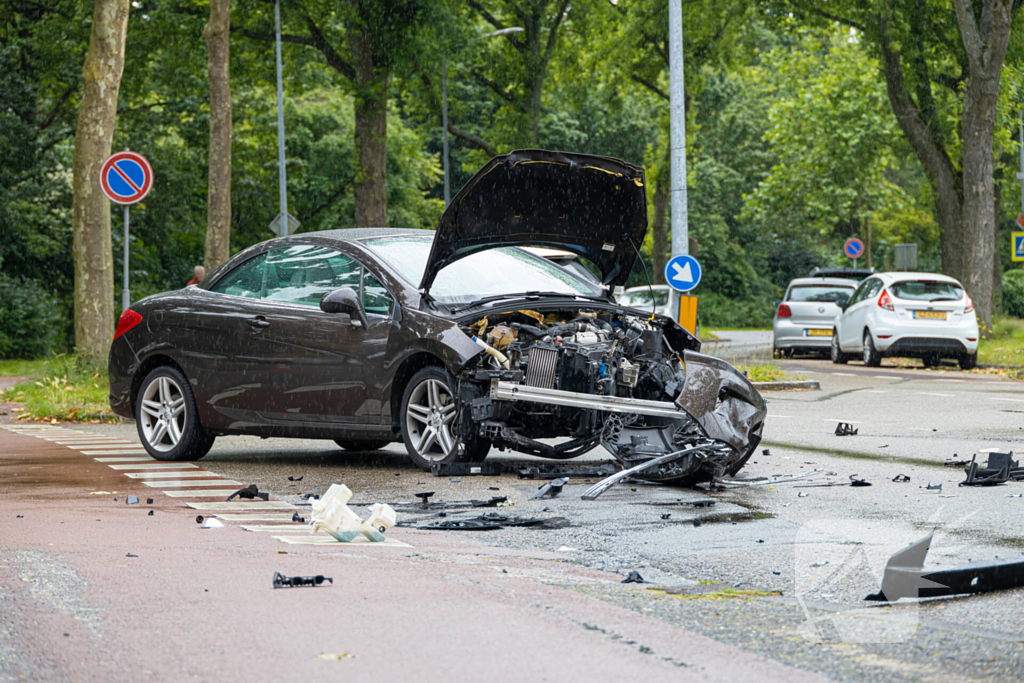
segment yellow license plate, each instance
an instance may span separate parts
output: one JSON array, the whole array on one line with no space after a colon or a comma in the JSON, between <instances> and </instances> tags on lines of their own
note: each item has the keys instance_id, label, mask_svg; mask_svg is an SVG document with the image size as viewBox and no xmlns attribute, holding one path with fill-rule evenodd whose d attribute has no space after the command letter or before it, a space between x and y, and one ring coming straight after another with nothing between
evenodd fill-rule
<instances>
[{"instance_id":1,"label":"yellow license plate","mask_svg":"<svg viewBox=\"0 0 1024 683\"><path fill-rule=\"evenodd\" d=\"M928 319L945 320L947 319L947 315L945 311L913 311L915 319Z\"/></svg>"},{"instance_id":2,"label":"yellow license plate","mask_svg":"<svg viewBox=\"0 0 1024 683\"><path fill-rule=\"evenodd\" d=\"M832 337L832 329L809 328L805 330L805 336L825 336Z\"/></svg>"}]
</instances>

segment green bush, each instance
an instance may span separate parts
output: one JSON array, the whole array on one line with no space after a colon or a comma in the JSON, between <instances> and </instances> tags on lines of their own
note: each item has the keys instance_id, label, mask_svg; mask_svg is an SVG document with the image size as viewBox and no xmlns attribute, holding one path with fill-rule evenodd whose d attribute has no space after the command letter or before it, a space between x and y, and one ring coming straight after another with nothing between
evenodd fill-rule
<instances>
[{"instance_id":1,"label":"green bush","mask_svg":"<svg viewBox=\"0 0 1024 683\"><path fill-rule=\"evenodd\" d=\"M1016 269L1004 273L1002 277L1002 305L1004 313L1007 315L1019 318L1024 318L1024 271Z\"/></svg>"},{"instance_id":2,"label":"green bush","mask_svg":"<svg viewBox=\"0 0 1024 683\"><path fill-rule=\"evenodd\" d=\"M0 358L34 358L44 356L56 350L63 342L64 321L61 306L56 298L35 280L11 277L0 273Z\"/></svg>"}]
</instances>

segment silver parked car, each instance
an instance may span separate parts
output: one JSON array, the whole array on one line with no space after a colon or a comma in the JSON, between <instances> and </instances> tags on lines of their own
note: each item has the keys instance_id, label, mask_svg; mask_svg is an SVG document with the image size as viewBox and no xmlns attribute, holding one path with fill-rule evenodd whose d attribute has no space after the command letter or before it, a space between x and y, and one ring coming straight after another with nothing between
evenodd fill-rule
<instances>
[{"instance_id":1,"label":"silver parked car","mask_svg":"<svg viewBox=\"0 0 1024 683\"><path fill-rule=\"evenodd\" d=\"M841 304L847 302L860 282L849 279L814 277L794 279L789 285L783 301L779 303L773 323L773 347L776 353L791 355L798 351L817 351L828 354L836 316L841 312Z\"/></svg>"}]
</instances>

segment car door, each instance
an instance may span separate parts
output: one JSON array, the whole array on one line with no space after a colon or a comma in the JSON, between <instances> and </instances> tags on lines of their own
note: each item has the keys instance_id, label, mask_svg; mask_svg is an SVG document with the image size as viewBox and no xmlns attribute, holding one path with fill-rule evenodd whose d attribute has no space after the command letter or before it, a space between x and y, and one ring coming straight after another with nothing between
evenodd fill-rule
<instances>
[{"instance_id":1,"label":"car door","mask_svg":"<svg viewBox=\"0 0 1024 683\"><path fill-rule=\"evenodd\" d=\"M874 304L875 296L881 291L882 283L878 278L868 278L858 290L860 296L855 303L848 307L844 315L841 335L842 348L847 351L862 350L862 335L868 310Z\"/></svg>"},{"instance_id":2,"label":"car door","mask_svg":"<svg viewBox=\"0 0 1024 683\"><path fill-rule=\"evenodd\" d=\"M386 345L389 325L370 324L366 330L344 314L328 314L320 310L319 303L324 294L342 287L351 287L359 293L362 280L362 266L354 258L327 247L300 244L273 250L268 254L266 284L257 317L262 324L250 333L259 341L251 347L259 350L258 362L264 369L261 374L269 379L261 405L263 414L270 420L296 423L321 423L328 422L376 424L381 420L379 396L373 396L374 383L367 365L368 359Z\"/></svg>"}]
</instances>

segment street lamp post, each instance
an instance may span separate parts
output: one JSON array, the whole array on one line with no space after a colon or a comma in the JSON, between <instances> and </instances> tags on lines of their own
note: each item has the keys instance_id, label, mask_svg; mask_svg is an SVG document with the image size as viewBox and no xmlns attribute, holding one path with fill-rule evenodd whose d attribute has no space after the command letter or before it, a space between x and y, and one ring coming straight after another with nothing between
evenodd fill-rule
<instances>
[{"instance_id":1,"label":"street lamp post","mask_svg":"<svg viewBox=\"0 0 1024 683\"><path fill-rule=\"evenodd\" d=\"M445 208L450 202L449 148L448 135L447 94L447 75L446 64L447 50L442 58L442 107L443 143L444 200ZM505 36L526 31L521 27L511 27L490 32L483 37L489 38Z\"/></svg>"}]
</instances>

